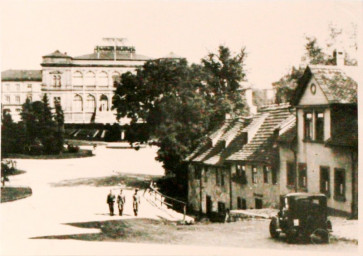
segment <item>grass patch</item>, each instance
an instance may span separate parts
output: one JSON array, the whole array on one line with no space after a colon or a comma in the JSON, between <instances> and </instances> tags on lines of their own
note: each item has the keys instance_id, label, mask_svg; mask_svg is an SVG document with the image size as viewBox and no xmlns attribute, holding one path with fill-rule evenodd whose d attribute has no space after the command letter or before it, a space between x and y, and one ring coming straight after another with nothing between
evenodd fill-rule
<instances>
[{"instance_id":1,"label":"grass patch","mask_svg":"<svg viewBox=\"0 0 363 256\"><path fill-rule=\"evenodd\" d=\"M18 159L61 159L78 158L89 157L93 156L92 152L93 151L89 150L80 149L79 152L75 153L73 153L63 152L62 154L54 155L37 155L17 154L9 154L8 153L7 158Z\"/></svg>"},{"instance_id":2,"label":"grass patch","mask_svg":"<svg viewBox=\"0 0 363 256\"><path fill-rule=\"evenodd\" d=\"M194 225L179 225L170 221L139 218L133 219L100 221L76 223L68 223L68 225L80 228L88 228L99 229L100 233L91 233L34 237L31 239L68 239L88 241L103 241L141 243L174 244L211 246L235 247L258 248L293 249L303 249L310 250L315 249L319 246L320 249L335 251L337 249L343 250L350 249L356 249L356 245L349 242L339 241L335 241L329 244L317 245L310 244L296 245L291 245L282 239L274 240L270 238L268 228L269 220L247 220L231 223L198 223Z\"/></svg>"},{"instance_id":3,"label":"grass patch","mask_svg":"<svg viewBox=\"0 0 363 256\"><path fill-rule=\"evenodd\" d=\"M96 141L80 140L70 139L66 139L65 142L69 144L71 144L77 146L85 146L102 145L107 145L107 142L101 141Z\"/></svg>"},{"instance_id":4,"label":"grass patch","mask_svg":"<svg viewBox=\"0 0 363 256\"><path fill-rule=\"evenodd\" d=\"M69 180L65 180L57 183L52 183L52 186L57 187L68 187L84 185L94 186L98 187L111 186L116 186L122 184L128 187L136 187L142 189L148 188L151 180L156 181L162 176L150 175L122 173L121 174L106 177L90 178L82 178Z\"/></svg>"},{"instance_id":5,"label":"grass patch","mask_svg":"<svg viewBox=\"0 0 363 256\"><path fill-rule=\"evenodd\" d=\"M27 187L4 187L2 188L1 189L1 203L9 202L25 198L32 195L32 191L31 188Z\"/></svg>"}]
</instances>

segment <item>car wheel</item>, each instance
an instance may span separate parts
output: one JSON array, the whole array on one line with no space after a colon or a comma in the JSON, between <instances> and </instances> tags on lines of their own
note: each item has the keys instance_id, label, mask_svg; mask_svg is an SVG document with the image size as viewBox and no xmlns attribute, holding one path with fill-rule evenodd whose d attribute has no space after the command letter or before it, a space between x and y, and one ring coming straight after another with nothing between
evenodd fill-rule
<instances>
[{"instance_id":1,"label":"car wheel","mask_svg":"<svg viewBox=\"0 0 363 256\"><path fill-rule=\"evenodd\" d=\"M279 237L280 233L281 232L277 231L277 220L276 218L272 218L271 222L270 223L269 229L271 237L275 239L277 239Z\"/></svg>"},{"instance_id":2,"label":"car wheel","mask_svg":"<svg viewBox=\"0 0 363 256\"><path fill-rule=\"evenodd\" d=\"M330 237L329 232L325 229L317 228L319 229L315 229L310 236L311 242L314 244L318 244L329 243L329 239Z\"/></svg>"}]
</instances>

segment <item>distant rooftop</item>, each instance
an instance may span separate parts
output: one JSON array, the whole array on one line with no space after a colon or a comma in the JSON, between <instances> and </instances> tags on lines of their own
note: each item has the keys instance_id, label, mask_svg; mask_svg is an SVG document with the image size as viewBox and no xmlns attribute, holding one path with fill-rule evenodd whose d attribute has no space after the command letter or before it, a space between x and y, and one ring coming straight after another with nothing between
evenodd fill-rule
<instances>
[{"instance_id":1,"label":"distant rooftop","mask_svg":"<svg viewBox=\"0 0 363 256\"><path fill-rule=\"evenodd\" d=\"M1 80L4 81L42 81L42 71L40 70L10 70L12 69L1 72Z\"/></svg>"}]
</instances>

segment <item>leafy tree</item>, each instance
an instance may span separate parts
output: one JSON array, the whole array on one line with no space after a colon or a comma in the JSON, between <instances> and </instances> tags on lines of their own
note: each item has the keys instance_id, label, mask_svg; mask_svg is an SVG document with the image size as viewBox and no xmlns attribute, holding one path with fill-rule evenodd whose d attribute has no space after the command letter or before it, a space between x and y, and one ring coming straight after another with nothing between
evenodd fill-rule
<instances>
[{"instance_id":1,"label":"leafy tree","mask_svg":"<svg viewBox=\"0 0 363 256\"><path fill-rule=\"evenodd\" d=\"M228 47L220 46L218 50L218 54L210 53L206 58L202 59L202 66L203 78L208 86L204 87L205 97L209 105L213 106L212 119L212 128L219 125L224 119L227 113L231 113L237 115L243 115L248 111L242 94L240 85L246 76L243 66L246 56L245 48L241 49L240 53L234 56L232 56Z\"/></svg>"},{"instance_id":2,"label":"leafy tree","mask_svg":"<svg viewBox=\"0 0 363 256\"><path fill-rule=\"evenodd\" d=\"M7 154L12 153L21 153L22 149L21 145L25 144L24 143L24 137L23 130L21 124L14 123L12 119L10 114L6 111L3 111L2 119L1 136L1 152L2 156L7 156Z\"/></svg>"},{"instance_id":3,"label":"leafy tree","mask_svg":"<svg viewBox=\"0 0 363 256\"><path fill-rule=\"evenodd\" d=\"M306 37L305 52L303 59L307 64L318 65L336 65L337 48L345 52L345 65L357 65L357 61L355 57L357 49L356 25L352 24L352 31L346 33L341 29L331 24L329 28L330 33L325 47L321 46L318 42L317 38L313 37ZM297 68L293 66L291 72L283 77L278 81L272 84L276 91L276 95L275 102L278 103L289 102L292 96L293 92L297 85L297 82L304 72L304 68L301 67ZM348 39L349 42L343 42L343 36ZM344 50L340 48L344 46Z\"/></svg>"},{"instance_id":4,"label":"leafy tree","mask_svg":"<svg viewBox=\"0 0 363 256\"><path fill-rule=\"evenodd\" d=\"M244 105L243 97L240 92L240 83L245 76L243 68L243 63L245 56L244 49L233 57L228 48L221 46L217 55L212 53L202 60L202 65L188 65L186 59L160 59L146 62L143 67L138 69L135 75L129 72L122 75L121 80L118 84L113 101L113 107L117 112L117 120L126 117L131 119L130 128L139 125L140 134L153 138L153 143L159 147L158 154L156 159L162 162L166 173L174 175L181 192L186 192L186 173L183 160L199 143L205 134L224 120L226 113L242 114ZM129 132L127 139L135 141L135 134Z\"/></svg>"}]
</instances>

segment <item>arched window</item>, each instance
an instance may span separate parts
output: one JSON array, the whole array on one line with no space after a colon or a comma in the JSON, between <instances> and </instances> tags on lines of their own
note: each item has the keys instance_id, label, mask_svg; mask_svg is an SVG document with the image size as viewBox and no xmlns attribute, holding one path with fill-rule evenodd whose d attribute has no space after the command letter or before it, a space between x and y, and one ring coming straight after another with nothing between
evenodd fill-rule
<instances>
[{"instance_id":1,"label":"arched window","mask_svg":"<svg viewBox=\"0 0 363 256\"><path fill-rule=\"evenodd\" d=\"M74 86L82 86L83 84L83 76L81 72L77 71L73 74L72 78L72 82Z\"/></svg>"},{"instance_id":2,"label":"arched window","mask_svg":"<svg viewBox=\"0 0 363 256\"><path fill-rule=\"evenodd\" d=\"M86 73L85 78L85 85L88 86L95 86L96 84L95 74L92 72L90 71Z\"/></svg>"},{"instance_id":3,"label":"arched window","mask_svg":"<svg viewBox=\"0 0 363 256\"><path fill-rule=\"evenodd\" d=\"M90 111L94 111L96 106L95 102L95 98L94 96L89 94L87 97L87 110Z\"/></svg>"},{"instance_id":4,"label":"arched window","mask_svg":"<svg viewBox=\"0 0 363 256\"><path fill-rule=\"evenodd\" d=\"M108 86L108 74L105 72L101 72L98 76L97 80L98 84L98 85L103 86Z\"/></svg>"},{"instance_id":5,"label":"arched window","mask_svg":"<svg viewBox=\"0 0 363 256\"><path fill-rule=\"evenodd\" d=\"M107 96L103 94L102 96L101 94L100 101L100 105L99 110L102 111L108 111L108 98Z\"/></svg>"},{"instance_id":6,"label":"arched window","mask_svg":"<svg viewBox=\"0 0 363 256\"><path fill-rule=\"evenodd\" d=\"M74 100L73 98L73 102L74 112L79 112L83 111L83 100L81 96L79 95L75 95Z\"/></svg>"},{"instance_id":7,"label":"arched window","mask_svg":"<svg viewBox=\"0 0 363 256\"><path fill-rule=\"evenodd\" d=\"M115 84L115 82L119 82L121 81L121 77L120 73L116 72L113 72L112 76L113 86L116 87L117 87Z\"/></svg>"}]
</instances>

